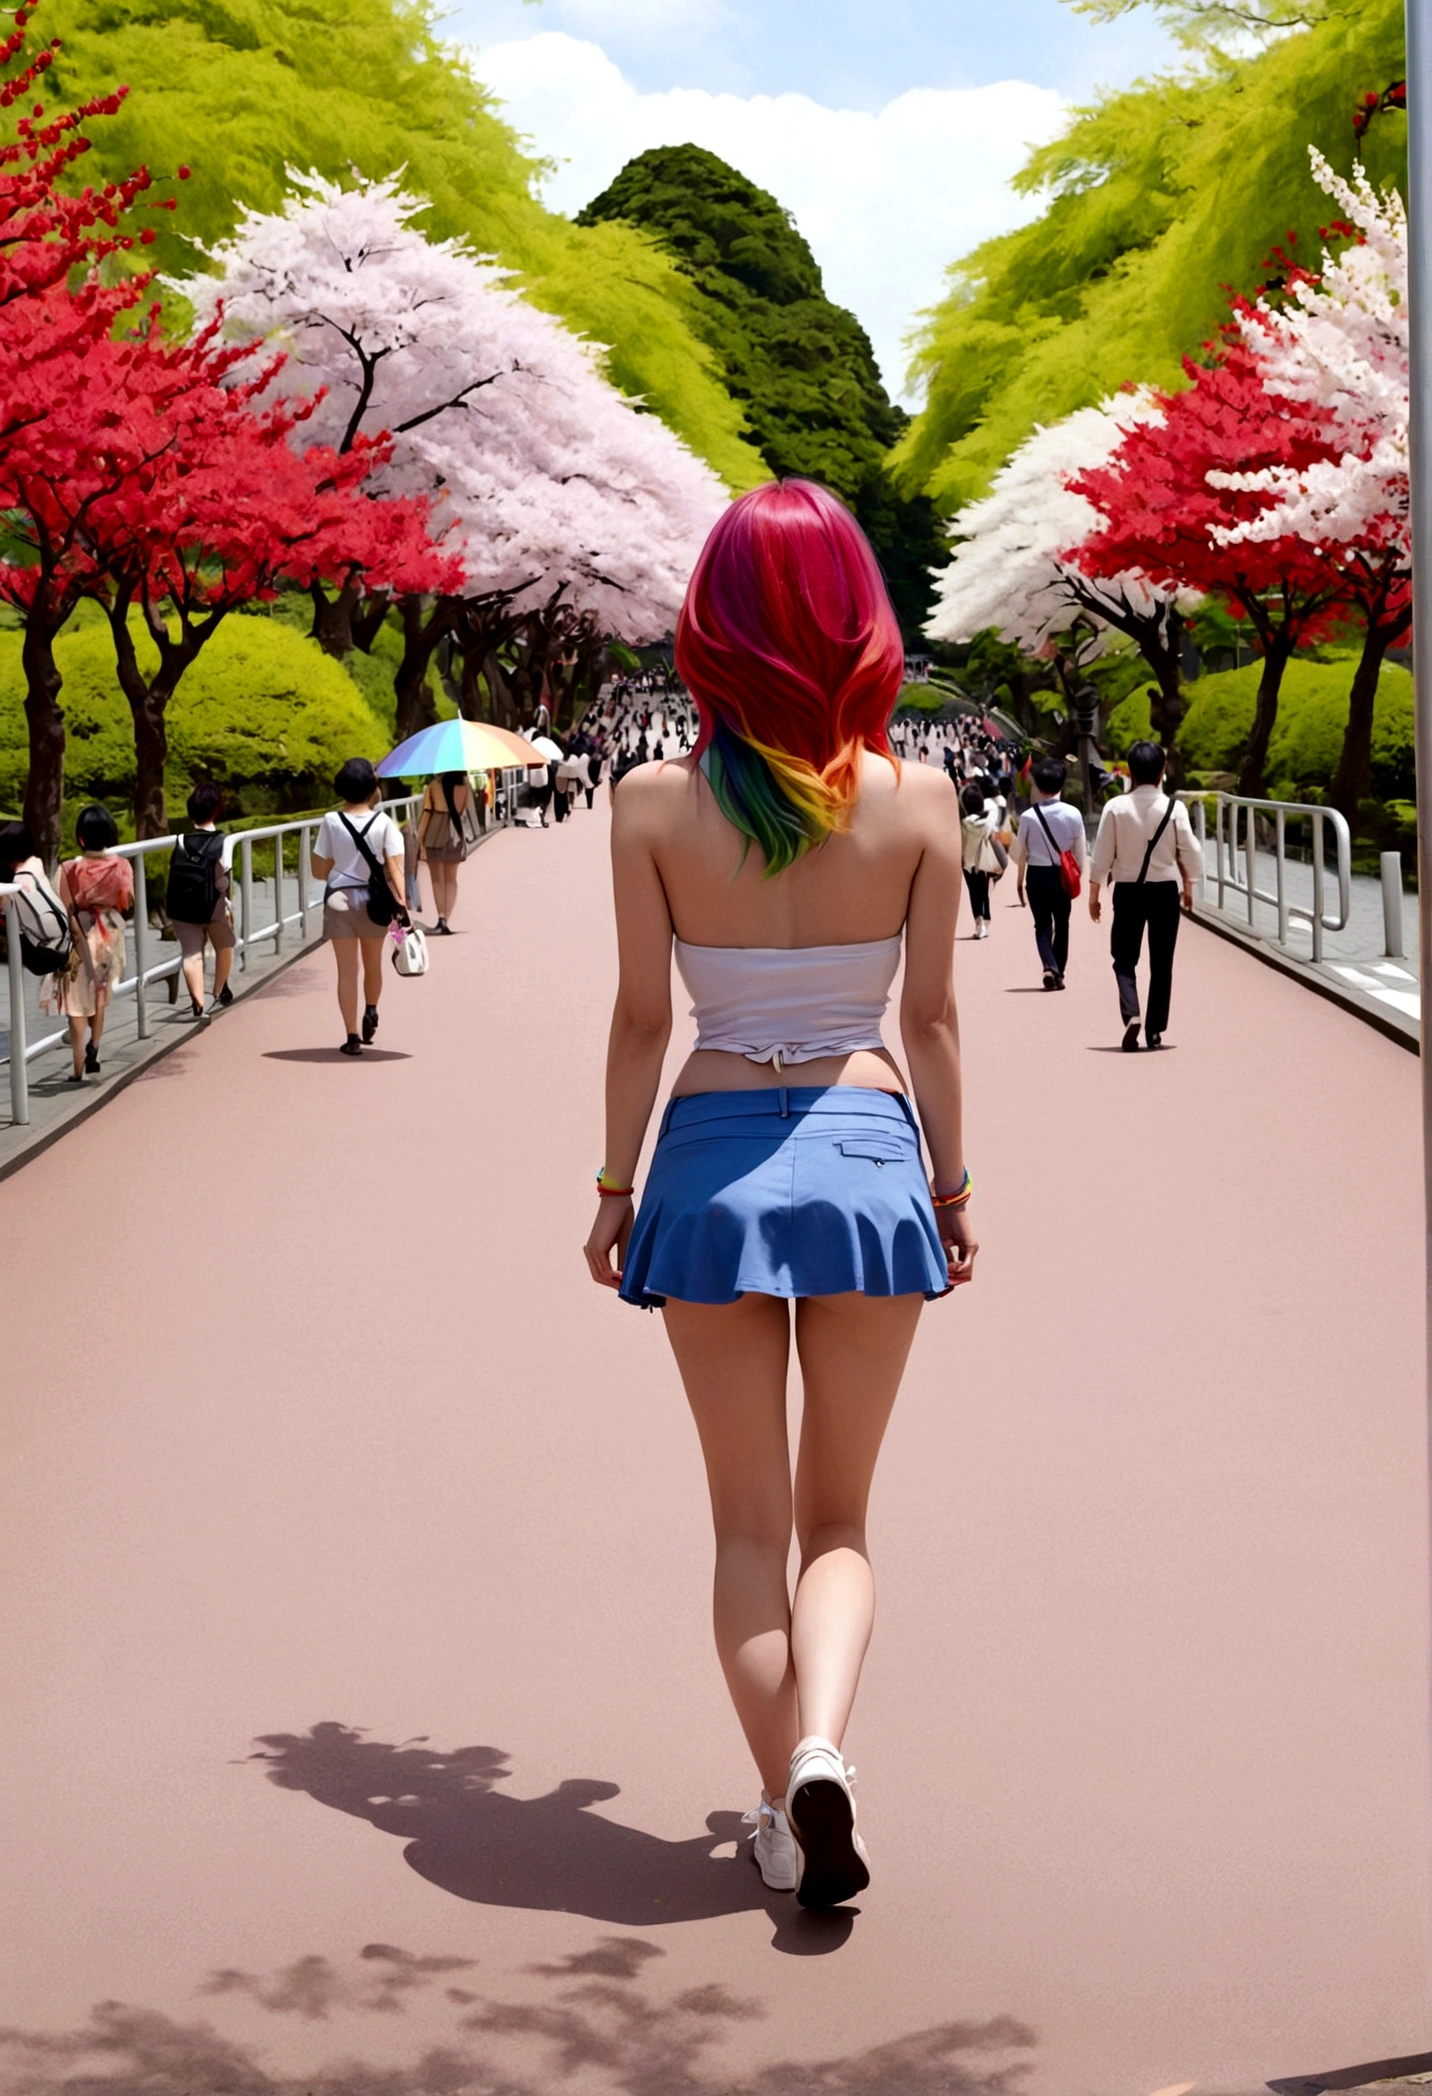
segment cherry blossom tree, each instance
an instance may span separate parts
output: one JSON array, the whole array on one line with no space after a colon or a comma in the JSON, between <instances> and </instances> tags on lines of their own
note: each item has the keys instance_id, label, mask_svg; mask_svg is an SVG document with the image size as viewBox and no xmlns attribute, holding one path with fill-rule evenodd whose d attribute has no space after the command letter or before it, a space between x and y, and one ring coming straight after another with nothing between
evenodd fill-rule
<instances>
[{"instance_id":1,"label":"cherry blossom tree","mask_svg":"<svg viewBox=\"0 0 1432 2096\"><path fill-rule=\"evenodd\" d=\"M1325 630L1347 593L1338 563L1294 531L1259 540L1234 537L1236 527L1258 520L1268 505L1265 494L1242 486L1243 476L1279 467L1299 473L1337 456L1329 416L1319 403L1270 395L1259 362L1239 339L1219 349L1205 365L1186 361L1189 386L1180 394L1159 396L1162 415L1131 427L1106 465L1081 472L1070 485L1100 512L1100 528L1074 549L1075 562L1093 577L1135 570L1167 588L1190 588L1222 597L1252 623L1264 658L1254 717L1239 776L1239 792L1260 797L1282 678L1295 646Z\"/></svg>"},{"instance_id":2,"label":"cherry blossom tree","mask_svg":"<svg viewBox=\"0 0 1432 2096\"><path fill-rule=\"evenodd\" d=\"M1406 639L1412 620L1408 434L1409 412L1408 262L1406 213L1395 188L1379 195L1359 166L1349 183L1335 174L1315 147L1309 149L1316 179L1345 215L1342 229L1356 236L1341 253L1325 252L1317 276L1298 276L1285 303L1275 306L1265 298L1239 310L1239 332L1271 395L1317 407L1326 417L1328 455L1212 476L1215 484L1264 498L1256 515L1213 530L1222 545L1257 545L1296 535L1342 571L1346 596L1364 618L1364 643L1350 692L1348 721L1330 798L1351 822L1370 788L1373 711L1381 667L1387 650Z\"/></svg>"},{"instance_id":3,"label":"cherry blossom tree","mask_svg":"<svg viewBox=\"0 0 1432 2096\"><path fill-rule=\"evenodd\" d=\"M1198 600L1197 591L1154 581L1135 564L1116 571L1107 564L1087 569L1079 563L1078 550L1100 526L1100 513L1069 482L1109 461L1132 428L1161 419L1162 409L1151 389L1139 387L1077 412L1049 428L1038 428L996 475L990 495L960 511L950 522L955 558L939 578L937 604L926 629L933 638L965 642L986 628L1029 653L1058 653L1057 638L1076 622L1103 646L1111 629L1132 638L1156 678L1153 711L1155 728L1171 740L1181 709L1179 660L1184 616Z\"/></svg>"},{"instance_id":4,"label":"cherry blossom tree","mask_svg":"<svg viewBox=\"0 0 1432 2096\"><path fill-rule=\"evenodd\" d=\"M436 528L464 564L463 588L430 604L402 601L405 652L397 676L400 734L420 723L425 673L443 640L482 660L517 607L534 614L558 596L566 609L626 638L649 638L670 626L699 546L727 497L720 483L659 421L616 392L600 374L598 350L519 297L498 265L472 255L459 242L430 240L415 225L425 206L390 181L340 186L306 175L281 212L248 214L232 239L212 251L218 275L185 285L202 319L223 309L226 326L251 339L271 338L289 352L278 388L324 389L313 432L340 455L364 433L391 432L391 460L374 482L376 492L423 496L433 503ZM316 590L316 633L338 651L365 637L359 596Z\"/></svg>"}]
</instances>

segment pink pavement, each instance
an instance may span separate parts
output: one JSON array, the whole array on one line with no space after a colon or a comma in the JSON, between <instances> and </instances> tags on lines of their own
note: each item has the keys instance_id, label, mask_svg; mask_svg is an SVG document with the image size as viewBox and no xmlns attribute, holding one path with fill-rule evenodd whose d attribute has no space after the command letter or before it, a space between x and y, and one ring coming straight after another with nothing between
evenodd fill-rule
<instances>
[{"instance_id":1,"label":"pink pavement","mask_svg":"<svg viewBox=\"0 0 1432 2096\"><path fill-rule=\"evenodd\" d=\"M343 1063L327 953L305 959L0 1188L5 1303L2 2090L43 2096L89 2068L107 2091L452 2092L915 2096L1144 2096L1176 2084L1241 2096L1274 2077L1429 2049L1427 1630L1417 1062L1400 1047L1212 937L1184 927L1166 1052L1123 1057L1105 941L1079 911L1067 994L1042 995L1030 930L1003 884L988 944L957 946L982 1253L975 1286L926 1312L878 1481L872 1533L882 1610L848 1749L876 1874L857 1911L812 1918L759 1884L737 1819L757 1793L708 1642L709 1548L700 1462L659 1323L598 1293L583 1271L613 957L602 810L540 835L504 833L466 868L457 925L425 980L387 982L378 1051Z\"/></svg>"}]
</instances>

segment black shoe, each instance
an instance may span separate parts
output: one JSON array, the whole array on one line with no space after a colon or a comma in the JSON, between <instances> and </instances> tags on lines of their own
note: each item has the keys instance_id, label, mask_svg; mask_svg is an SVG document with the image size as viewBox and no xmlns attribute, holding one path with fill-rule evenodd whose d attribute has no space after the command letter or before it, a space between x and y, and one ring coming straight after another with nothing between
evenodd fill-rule
<instances>
[{"instance_id":1,"label":"black shoe","mask_svg":"<svg viewBox=\"0 0 1432 2096\"><path fill-rule=\"evenodd\" d=\"M215 1001L217 1005L226 1008L234 1002L234 993L231 987L226 984L222 991L216 993Z\"/></svg>"},{"instance_id":2,"label":"black shoe","mask_svg":"<svg viewBox=\"0 0 1432 2096\"><path fill-rule=\"evenodd\" d=\"M86 1074L100 1074L100 1063L96 1047L92 1042L86 1045L85 1053L84 1070Z\"/></svg>"},{"instance_id":3,"label":"black shoe","mask_svg":"<svg viewBox=\"0 0 1432 2096\"><path fill-rule=\"evenodd\" d=\"M1045 991L1057 990L1061 985L1057 973L1049 969L1043 970L1042 986Z\"/></svg>"},{"instance_id":4,"label":"black shoe","mask_svg":"<svg viewBox=\"0 0 1432 2096\"><path fill-rule=\"evenodd\" d=\"M204 1015L204 1007L200 1001L191 998L191 1017L195 1020L201 1019Z\"/></svg>"},{"instance_id":5,"label":"black shoe","mask_svg":"<svg viewBox=\"0 0 1432 2096\"><path fill-rule=\"evenodd\" d=\"M1146 1038L1146 1044L1149 1050L1158 1050L1162 1048L1162 1035L1151 1031Z\"/></svg>"},{"instance_id":6,"label":"black shoe","mask_svg":"<svg viewBox=\"0 0 1432 2096\"><path fill-rule=\"evenodd\" d=\"M1065 977L1062 971L1057 974L1054 987L1059 991L1063 991L1066 988Z\"/></svg>"},{"instance_id":7,"label":"black shoe","mask_svg":"<svg viewBox=\"0 0 1432 2096\"><path fill-rule=\"evenodd\" d=\"M1136 1016L1126 1022L1121 1046L1124 1052L1136 1052L1139 1046L1140 1019Z\"/></svg>"},{"instance_id":8,"label":"black shoe","mask_svg":"<svg viewBox=\"0 0 1432 2096\"><path fill-rule=\"evenodd\" d=\"M365 1007L361 1029L361 1040L364 1045L371 1043L378 1027L379 1017L377 1007L370 1004Z\"/></svg>"},{"instance_id":9,"label":"black shoe","mask_svg":"<svg viewBox=\"0 0 1432 2096\"><path fill-rule=\"evenodd\" d=\"M362 1050L362 1044L357 1034L349 1034L338 1052L351 1056L361 1056Z\"/></svg>"},{"instance_id":10,"label":"black shoe","mask_svg":"<svg viewBox=\"0 0 1432 2096\"><path fill-rule=\"evenodd\" d=\"M437 934L452 936L452 929L444 918L438 918L435 929Z\"/></svg>"}]
</instances>

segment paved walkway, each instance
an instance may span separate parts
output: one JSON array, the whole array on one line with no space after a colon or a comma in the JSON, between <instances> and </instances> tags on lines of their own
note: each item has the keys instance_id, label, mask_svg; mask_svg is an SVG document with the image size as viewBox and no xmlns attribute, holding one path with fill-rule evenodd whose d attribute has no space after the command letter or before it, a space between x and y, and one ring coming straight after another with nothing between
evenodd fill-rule
<instances>
[{"instance_id":1,"label":"paved walkway","mask_svg":"<svg viewBox=\"0 0 1432 2096\"><path fill-rule=\"evenodd\" d=\"M658 1324L596 1293L582 1272L611 970L601 811L557 829L500 835L467 873L457 936L423 982L389 982L377 1055L340 1062L327 954L306 958L3 1185L6 1468L0 1503L4 2096L103 2088L108 2096L546 2096L1144 2096L1176 2086L1246 2096L1270 2079L1430 2050L1425 1480L1416 1060L1369 1028L1198 928L1185 932L1168 1053L1121 1057L1106 955L1081 918L1067 995L1039 994L1027 924L1001 896L991 942L958 948L983 1251L977 1286L925 1315L873 1509L882 1612L850 1743L877 1874L856 1912L815 1919L762 1888L738 1837L755 1790L707 1641L709 1550L696 1449Z\"/></svg>"}]
</instances>

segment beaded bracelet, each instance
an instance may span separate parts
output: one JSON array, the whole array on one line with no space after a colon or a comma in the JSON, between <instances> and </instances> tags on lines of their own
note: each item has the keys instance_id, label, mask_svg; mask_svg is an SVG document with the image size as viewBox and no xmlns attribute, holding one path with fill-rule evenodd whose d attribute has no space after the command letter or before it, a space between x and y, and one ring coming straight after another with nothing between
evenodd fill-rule
<instances>
[{"instance_id":1,"label":"beaded bracelet","mask_svg":"<svg viewBox=\"0 0 1432 2096\"><path fill-rule=\"evenodd\" d=\"M936 1208L957 1209L966 1205L972 1196L973 1186L971 1174L966 1166L959 1188L952 1194L942 1195L932 1191L932 1205Z\"/></svg>"},{"instance_id":2,"label":"beaded bracelet","mask_svg":"<svg viewBox=\"0 0 1432 2096\"><path fill-rule=\"evenodd\" d=\"M606 1171L604 1166L598 1173L596 1181L598 1194L605 1197L630 1197L634 1191L634 1186L620 1187L605 1183Z\"/></svg>"}]
</instances>

